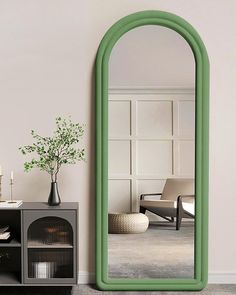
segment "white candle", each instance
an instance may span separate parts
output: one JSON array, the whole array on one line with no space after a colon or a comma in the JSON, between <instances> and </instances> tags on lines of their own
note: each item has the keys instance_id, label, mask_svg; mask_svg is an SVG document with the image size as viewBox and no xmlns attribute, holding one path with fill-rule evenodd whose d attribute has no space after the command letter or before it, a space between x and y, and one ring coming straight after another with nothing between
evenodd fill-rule
<instances>
[{"instance_id":1,"label":"white candle","mask_svg":"<svg viewBox=\"0 0 236 295\"><path fill-rule=\"evenodd\" d=\"M12 170L11 172L11 176L10 179L13 180L14 179L14 175Z\"/></svg>"},{"instance_id":2,"label":"white candle","mask_svg":"<svg viewBox=\"0 0 236 295\"><path fill-rule=\"evenodd\" d=\"M2 166L0 164L0 175L2 176L3 175L2 170Z\"/></svg>"}]
</instances>

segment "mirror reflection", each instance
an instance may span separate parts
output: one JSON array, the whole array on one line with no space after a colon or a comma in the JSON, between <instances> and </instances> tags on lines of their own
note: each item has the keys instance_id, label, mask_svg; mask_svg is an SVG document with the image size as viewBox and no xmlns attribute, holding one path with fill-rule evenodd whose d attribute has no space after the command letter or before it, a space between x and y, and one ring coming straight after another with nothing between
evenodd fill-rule
<instances>
[{"instance_id":1,"label":"mirror reflection","mask_svg":"<svg viewBox=\"0 0 236 295\"><path fill-rule=\"evenodd\" d=\"M194 188L195 144L194 140L195 130L195 63L193 54L188 44L178 33L165 27L149 25L133 29L119 39L112 51L109 63L109 126L108 145L109 156L108 179L108 225L109 229L108 238L108 275L112 278L194 278L194 227L195 203Z\"/></svg>"}]
</instances>

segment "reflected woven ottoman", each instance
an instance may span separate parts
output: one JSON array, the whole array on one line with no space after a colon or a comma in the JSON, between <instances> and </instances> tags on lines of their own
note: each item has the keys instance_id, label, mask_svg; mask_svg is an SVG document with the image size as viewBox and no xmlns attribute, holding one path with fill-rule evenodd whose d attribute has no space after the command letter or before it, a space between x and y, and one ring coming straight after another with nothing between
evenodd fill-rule
<instances>
[{"instance_id":1,"label":"reflected woven ottoman","mask_svg":"<svg viewBox=\"0 0 236 295\"><path fill-rule=\"evenodd\" d=\"M108 221L109 233L116 234L125 234L142 233L146 231L148 227L149 223L149 220L147 216L141 213L109 213L108 216Z\"/></svg>"}]
</instances>

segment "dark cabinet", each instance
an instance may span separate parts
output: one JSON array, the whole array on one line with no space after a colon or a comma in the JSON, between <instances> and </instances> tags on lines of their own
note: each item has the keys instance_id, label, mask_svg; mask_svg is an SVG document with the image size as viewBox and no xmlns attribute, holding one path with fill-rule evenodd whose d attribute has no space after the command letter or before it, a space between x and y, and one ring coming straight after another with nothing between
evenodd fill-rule
<instances>
[{"instance_id":1,"label":"dark cabinet","mask_svg":"<svg viewBox=\"0 0 236 295\"><path fill-rule=\"evenodd\" d=\"M0 243L0 284L5 285L72 285L77 283L77 203L63 203L59 206L51 207L43 203L24 203L21 207L14 209L0 209L0 225L9 225L12 237L10 242ZM1 250L3 259L1 261Z\"/></svg>"}]
</instances>

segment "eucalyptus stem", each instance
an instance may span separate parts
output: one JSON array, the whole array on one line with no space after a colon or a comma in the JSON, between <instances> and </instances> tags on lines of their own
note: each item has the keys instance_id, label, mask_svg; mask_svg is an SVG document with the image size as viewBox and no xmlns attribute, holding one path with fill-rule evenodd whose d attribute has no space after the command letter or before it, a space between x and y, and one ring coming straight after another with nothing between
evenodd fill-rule
<instances>
[{"instance_id":1,"label":"eucalyptus stem","mask_svg":"<svg viewBox=\"0 0 236 295\"><path fill-rule=\"evenodd\" d=\"M78 123L73 123L70 117L66 118L56 117L56 129L54 132L52 137L44 137L38 134L34 130L30 131L34 141L32 145L23 146L19 148L23 155L34 154L38 156L38 158L32 158L31 160L24 163L24 168L26 172L30 171L34 168L39 168L40 170L48 172L50 175L52 182L57 181L58 176L61 166L67 164L76 164L76 162L85 160L85 148L80 149L77 146L80 140L83 136L84 132L83 126Z\"/></svg>"}]
</instances>

